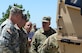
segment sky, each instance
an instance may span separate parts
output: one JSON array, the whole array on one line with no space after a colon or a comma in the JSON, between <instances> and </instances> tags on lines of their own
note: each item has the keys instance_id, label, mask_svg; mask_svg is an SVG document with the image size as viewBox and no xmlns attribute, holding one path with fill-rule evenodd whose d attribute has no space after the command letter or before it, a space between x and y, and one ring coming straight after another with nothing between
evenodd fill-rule
<instances>
[{"instance_id":1,"label":"sky","mask_svg":"<svg viewBox=\"0 0 82 53\"><path fill-rule=\"evenodd\" d=\"M36 24L38 28L42 27L42 22L41 22L43 17L46 16L50 16L51 18L51 25L49 25L53 28L57 28L56 20L57 8L57 4L58 0L0 0L0 19L2 16L2 12L6 12L7 9L9 5L13 5L14 3L18 3L16 4L21 5L22 4L24 9L26 10L24 11L28 11L28 9L31 16L30 20L32 23L36 23Z\"/></svg>"}]
</instances>

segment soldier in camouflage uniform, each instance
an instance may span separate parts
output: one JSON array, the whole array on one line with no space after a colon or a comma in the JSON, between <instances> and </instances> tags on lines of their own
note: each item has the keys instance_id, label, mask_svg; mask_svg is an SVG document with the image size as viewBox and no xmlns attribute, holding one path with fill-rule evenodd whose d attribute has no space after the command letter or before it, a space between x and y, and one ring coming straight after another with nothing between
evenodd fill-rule
<instances>
[{"instance_id":1,"label":"soldier in camouflage uniform","mask_svg":"<svg viewBox=\"0 0 82 53\"><path fill-rule=\"evenodd\" d=\"M23 13L22 15L22 10L21 9L14 6L14 7L11 8L9 18L5 21L3 22L1 26L2 26L1 29L2 27L0 37L0 53L20 53L19 46L19 34L17 30L14 25L17 24L21 21L22 17Z\"/></svg>"},{"instance_id":2,"label":"soldier in camouflage uniform","mask_svg":"<svg viewBox=\"0 0 82 53\"><path fill-rule=\"evenodd\" d=\"M23 18L24 17L18 25L17 23L18 27L19 37L20 44L19 48L20 46L20 53L28 53L28 49L27 44L28 43L27 40L27 33L24 29L23 27L24 27L27 21L27 15L25 14L23 14Z\"/></svg>"},{"instance_id":3,"label":"soldier in camouflage uniform","mask_svg":"<svg viewBox=\"0 0 82 53\"><path fill-rule=\"evenodd\" d=\"M32 40L31 47L31 53L39 53L38 49L39 51L39 49L43 44L46 39L51 35L57 32L50 27L50 23L51 17L47 16L45 16L44 18L43 16L42 24L42 28L41 28L37 31L35 33Z\"/></svg>"},{"instance_id":4,"label":"soldier in camouflage uniform","mask_svg":"<svg viewBox=\"0 0 82 53\"><path fill-rule=\"evenodd\" d=\"M59 47L58 46L57 37L56 39L57 33L56 33L52 35L47 38L39 50L39 53L59 53L58 50Z\"/></svg>"}]
</instances>

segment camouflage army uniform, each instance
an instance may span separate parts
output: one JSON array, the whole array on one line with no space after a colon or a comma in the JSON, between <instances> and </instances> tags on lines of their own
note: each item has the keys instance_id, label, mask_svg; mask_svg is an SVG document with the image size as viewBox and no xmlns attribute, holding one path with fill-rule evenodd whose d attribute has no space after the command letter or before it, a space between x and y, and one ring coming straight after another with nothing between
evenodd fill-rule
<instances>
[{"instance_id":1,"label":"camouflage army uniform","mask_svg":"<svg viewBox=\"0 0 82 53\"><path fill-rule=\"evenodd\" d=\"M0 44L1 42L0 46L2 46L0 48L0 50L1 48L0 53L28 53L27 44L27 42L26 35L23 30L18 30L17 27L12 24L9 26L10 25L5 25L3 29L0 37L1 38L0 41L1 41ZM12 26L11 27L11 25L12 25ZM1 50L2 50L2 51L1 52Z\"/></svg>"},{"instance_id":2,"label":"camouflage army uniform","mask_svg":"<svg viewBox=\"0 0 82 53\"><path fill-rule=\"evenodd\" d=\"M19 38L18 36L19 42L19 47L20 53L28 53L28 51L27 44L28 46L27 41L27 36L25 35L27 35L25 31L24 32L23 28L19 28L15 23L15 27L19 34Z\"/></svg>"},{"instance_id":3,"label":"camouflage army uniform","mask_svg":"<svg viewBox=\"0 0 82 53\"><path fill-rule=\"evenodd\" d=\"M47 38L51 35L55 33L55 32L50 26L50 30L46 32L44 32L44 30L42 28L35 32L35 33L32 40L31 47L31 53L38 53L38 50L42 45Z\"/></svg>"},{"instance_id":4,"label":"camouflage army uniform","mask_svg":"<svg viewBox=\"0 0 82 53\"><path fill-rule=\"evenodd\" d=\"M10 23L9 21L4 27L1 34L0 39L0 53L19 53L19 39L17 38L19 38L18 34L19 36L18 32L14 26L14 25L9 19Z\"/></svg>"},{"instance_id":5,"label":"camouflage army uniform","mask_svg":"<svg viewBox=\"0 0 82 53\"><path fill-rule=\"evenodd\" d=\"M8 26L12 26L14 24L8 19L6 19L0 26L0 36L2 31L2 29L6 26L4 25Z\"/></svg>"},{"instance_id":6,"label":"camouflage army uniform","mask_svg":"<svg viewBox=\"0 0 82 53\"><path fill-rule=\"evenodd\" d=\"M27 43L28 45L27 40L27 35L23 29L21 29L21 31L19 31L20 36L19 34L20 46L20 53L28 53L28 49L27 45L28 47Z\"/></svg>"},{"instance_id":7,"label":"camouflage army uniform","mask_svg":"<svg viewBox=\"0 0 82 53\"><path fill-rule=\"evenodd\" d=\"M59 53L58 50L58 44L56 36L58 34L56 33L52 35L47 38L39 50L39 53Z\"/></svg>"}]
</instances>

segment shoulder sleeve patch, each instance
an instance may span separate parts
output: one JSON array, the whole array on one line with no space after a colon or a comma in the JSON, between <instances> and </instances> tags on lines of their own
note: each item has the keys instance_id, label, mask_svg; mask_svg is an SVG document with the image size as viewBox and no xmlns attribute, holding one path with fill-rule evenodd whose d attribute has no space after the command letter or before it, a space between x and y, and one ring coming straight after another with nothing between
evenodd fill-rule
<instances>
[{"instance_id":1,"label":"shoulder sleeve patch","mask_svg":"<svg viewBox=\"0 0 82 53\"><path fill-rule=\"evenodd\" d=\"M13 34L12 33L10 29L7 29L7 31L9 34Z\"/></svg>"}]
</instances>

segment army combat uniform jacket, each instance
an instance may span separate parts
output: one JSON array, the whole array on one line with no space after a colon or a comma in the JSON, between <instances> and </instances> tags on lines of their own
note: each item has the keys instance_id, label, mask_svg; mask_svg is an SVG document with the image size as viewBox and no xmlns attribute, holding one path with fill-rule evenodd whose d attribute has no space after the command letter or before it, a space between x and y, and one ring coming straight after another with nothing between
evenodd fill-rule
<instances>
[{"instance_id":1,"label":"army combat uniform jacket","mask_svg":"<svg viewBox=\"0 0 82 53\"><path fill-rule=\"evenodd\" d=\"M28 48L27 36L27 32L26 34L25 32L21 27L21 31L19 31L20 36L19 34L20 46L20 53L29 53Z\"/></svg>"},{"instance_id":2,"label":"army combat uniform jacket","mask_svg":"<svg viewBox=\"0 0 82 53\"><path fill-rule=\"evenodd\" d=\"M5 23L6 25L4 26L4 28L0 30L2 31L1 34L0 34L1 36L0 36L0 53L21 53L21 51L24 53L26 53L26 50L21 50L21 47L20 46L21 46L21 42L24 44L25 41L22 42L21 40L24 40L22 39L20 40L20 38L19 35L21 34L19 32L14 25L10 20L8 20L8 23ZM24 47L24 48L22 47L23 49L25 49L26 47ZM4 24L3 24L4 25ZM23 36L23 35L22 35ZM21 51L20 51L21 50Z\"/></svg>"},{"instance_id":3,"label":"army combat uniform jacket","mask_svg":"<svg viewBox=\"0 0 82 53\"><path fill-rule=\"evenodd\" d=\"M50 26L50 30L48 31L44 31L43 28L42 28L35 32L35 33L32 40L31 47L31 53L38 53L38 50L42 45L47 38L51 35L57 32L54 31L56 30L53 30Z\"/></svg>"},{"instance_id":4,"label":"army combat uniform jacket","mask_svg":"<svg viewBox=\"0 0 82 53\"><path fill-rule=\"evenodd\" d=\"M19 36L19 35L15 27L14 28L14 24L10 21L12 20L8 20L8 23L5 23L5 25L3 29L2 30L1 34L0 35L1 35L0 38L0 53L19 53L19 38L18 40Z\"/></svg>"},{"instance_id":5,"label":"army combat uniform jacket","mask_svg":"<svg viewBox=\"0 0 82 53\"><path fill-rule=\"evenodd\" d=\"M56 33L52 35L47 38L39 50L39 53L59 53L58 50L59 47L58 46L57 37L56 39L57 33Z\"/></svg>"},{"instance_id":6,"label":"army combat uniform jacket","mask_svg":"<svg viewBox=\"0 0 82 53\"><path fill-rule=\"evenodd\" d=\"M10 26L14 25L13 24L10 19L6 19L0 26L0 37L1 35L2 29L6 26L10 27Z\"/></svg>"}]
</instances>

